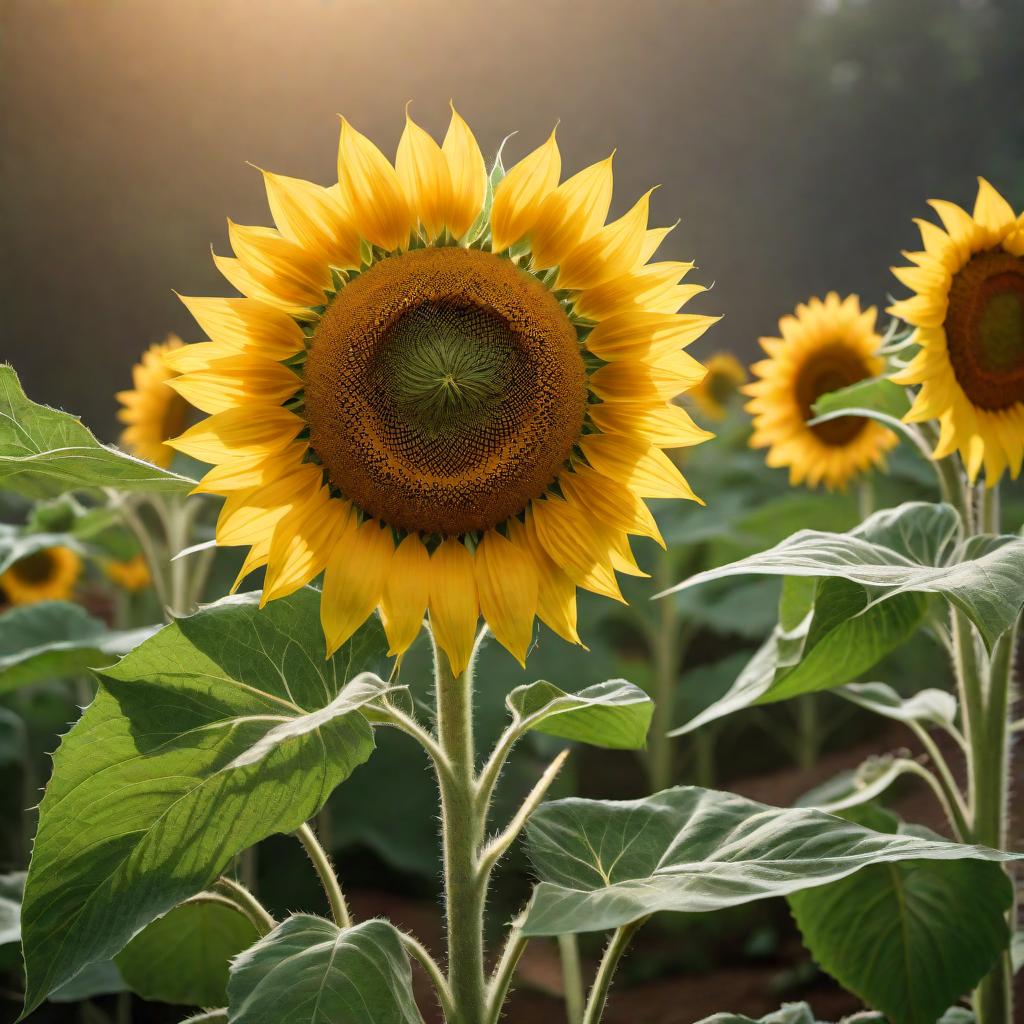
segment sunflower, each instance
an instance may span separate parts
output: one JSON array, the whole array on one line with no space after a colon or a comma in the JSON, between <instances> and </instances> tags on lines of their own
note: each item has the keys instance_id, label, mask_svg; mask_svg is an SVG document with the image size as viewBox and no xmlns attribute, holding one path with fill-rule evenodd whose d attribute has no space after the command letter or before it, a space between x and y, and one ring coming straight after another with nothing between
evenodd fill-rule
<instances>
[{"instance_id":1,"label":"sunflower","mask_svg":"<svg viewBox=\"0 0 1024 1024\"><path fill-rule=\"evenodd\" d=\"M78 555L69 548L57 546L39 550L13 563L0 577L0 588L10 605L21 605L50 600L65 600L70 597L82 570L82 563Z\"/></svg>"},{"instance_id":2,"label":"sunflower","mask_svg":"<svg viewBox=\"0 0 1024 1024\"><path fill-rule=\"evenodd\" d=\"M140 552L125 560L112 560L105 562L103 568L109 579L122 589L133 593L144 589L149 586L152 581L148 563Z\"/></svg>"},{"instance_id":3,"label":"sunflower","mask_svg":"<svg viewBox=\"0 0 1024 1024\"><path fill-rule=\"evenodd\" d=\"M760 344L769 357L750 366L756 380L741 390L753 397L746 407L753 415L752 448L768 447L766 462L773 467L789 466L791 485L806 481L811 487L823 483L828 489L843 488L854 475L881 462L886 451L898 442L892 431L869 419L850 416L811 426L805 422L813 416L812 407L821 395L882 373L885 361L878 354L881 340L875 330L876 308L861 311L859 299L855 294L842 299L833 291L822 301L814 297L778 322L782 337L760 338Z\"/></svg>"},{"instance_id":4,"label":"sunflower","mask_svg":"<svg viewBox=\"0 0 1024 1024\"><path fill-rule=\"evenodd\" d=\"M710 419L719 421L725 418L730 402L747 379L746 371L741 363L732 354L720 352L712 355L706 362L707 374L703 381L689 392L688 396L702 413Z\"/></svg>"},{"instance_id":5,"label":"sunflower","mask_svg":"<svg viewBox=\"0 0 1024 1024\"><path fill-rule=\"evenodd\" d=\"M126 425L120 439L122 446L134 454L164 468L170 465L174 452L164 443L170 438L181 433L186 425L189 407L187 402L166 384L175 374L168 362L168 355L182 346L182 339L171 333L164 342L152 344L133 368L133 389L118 392L116 396L122 407L118 412L118 419Z\"/></svg>"},{"instance_id":6,"label":"sunflower","mask_svg":"<svg viewBox=\"0 0 1024 1024\"><path fill-rule=\"evenodd\" d=\"M704 367L680 350L703 333L716 318L676 312L700 287L679 282L693 264L649 261L669 229L648 229L648 193L620 218L605 224L612 193L611 156L560 183L560 155L554 134L492 185L472 131L455 110L441 146L407 116L395 164L342 118L337 183L327 188L263 171L275 229L228 224L235 258L214 257L219 269L245 298L183 298L211 342L179 348L169 362L180 374L170 385L209 416L171 443L179 450L213 465L199 489L226 496L216 531L219 544L250 546L240 577L265 565L264 601L284 596L324 573L320 617L332 652L378 607L393 655L408 649L428 612L434 637L458 674L467 666L479 616L521 663L531 642L535 615L568 641L577 643L576 586L622 600L615 572L639 574L627 535L645 535L663 543L644 497L696 498L663 449L695 444L708 437L672 399L704 378Z\"/></svg>"},{"instance_id":7,"label":"sunflower","mask_svg":"<svg viewBox=\"0 0 1024 1024\"><path fill-rule=\"evenodd\" d=\"M983 466L987 486L994 486L1007 468L1014 479L1018 476L1024 454L1024 214L1017 217L1005 199L986 181L981 178L972 216L951 201L930 201L946 230L926 221L916 220L922 235L924 250L903 254L914 266L891 268L898 279L917 294L892 305L888 311L914 326L919 352L894 379L900 384L921 386L906 420L914 422L938 419L941 430L934 457L939 459L959 450L972 484Z\"/></svg>"}]
</instances>

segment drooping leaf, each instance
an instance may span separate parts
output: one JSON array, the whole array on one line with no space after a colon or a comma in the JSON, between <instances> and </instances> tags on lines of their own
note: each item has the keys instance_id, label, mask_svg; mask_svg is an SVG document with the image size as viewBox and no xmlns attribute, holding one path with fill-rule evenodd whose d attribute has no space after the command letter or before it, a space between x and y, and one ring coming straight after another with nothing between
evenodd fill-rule
<instances>
[{"instance_id":1,"label":"drooping leaf","mask_svg":"<svg viewBox=\"0 0 1024 1024\"><path fill-rule=\"evenodd\" d=\"M228 598L169 625L99 676L102 686L97 698L62 742L40 811L40 822L28 878L22 921L27 965L27 1010L88 963L115 955L140 928L207 886L237 853L274 832L291 832L320 809L330 792L368 757L374 746L370 726L358 711L333 717L315 730L284 738L254 764L245 763L245 756L272 730L329 706L358 669L384 671L386 644L379 622L371 620L330 659L326 659L315 591L305 589L259 610L257 593Z\"/></svg>"},{"instance_id":2,"label":"drooping leaf","mask_svg":"<svg viewBox=\"0 0 1024 1024\"><path fill-rule=\"evenodd\" d=\"M653 711L653 703L646 692L623 679L613 679L587 687L575 694L569 694L548 681L539 681L515 688L507 697L507 706L518 720L530 719L529 729L544 734L613 749L644 749Z\"/></svg>"},{"instance_id":3,"label":"drooping leaf","mask_svg":"<svg viewBox=\"0 0 1024 1024\"><path fill-rule=\"evenodd\" d=\"M831 814L837 814L877 799L902 775L916 771L916 765L907 758L882 757L870 757L855 770L845 771L804 794L795 802L796 806L813 807Z\"/></svg>"},{"instance_id":4,"label":"drooping leaf","mask_svg":"<svg viewBox=\"0 0 1024 1024\"><path fill-rule=\"evenodd\" d=\"M745 1015L725 1012L717 1013L703 1019L696 1024L825 1024L817 1019L812 1009L806 1002L785 1004L779 1009L756 1019ZM888 1024L883 1016L869 1011L857 1015L853 1018L846 1018L841 1024Z\"/></svg>"},{"instance_id":5,"label":"drooping leaf","mask_svg":"<svg viewBox=\"0 0 1024 1024\"><path fill-rule=\"evenodd\" d=\"M32 401L24 394L13 367L0 363L0 485L30 497L50 497L73 490L112 488L127 490L187 494L195 485L195 481L100 443L77 417Z\"/></svg>"},{"instance_id":6,"label":"drooping leaf","mask_svg":"<svg viewBox=\"0 0 1024 1024\"><path fill-rule=\"evenodd\" d=\"M664 593L668 594L715 579L747 574L840 578L862 586L871 598L867 608L907 593L940 594L963 611L977 627L988 648L1015 621L1024 603L1024 538L975 536L960 545L954 543L956 513L950 506L913 502L876 513L845 535L804 529L772 548L723 567L698 573Z\"/></svg>"},{"instance_id":7,"label":"drooping leaf","mask_svg":"<svg viewBox=\"0 0 1024 1024\"><path fill-rule=\"evenodd\" d=\"M958 707L956 698L949 692L934 688L924 689L907 698L901 697L893 688L882 682L867 682L847 685L836 690L837 695L881 716L905 723L914 722L948 728L954 724Z\"/></svg>"},{"instance_id":8,"label":"drooping leaf","mask_svg":"<svg viewBox=\"0 0 1024 1024\"><path fill-rule=\"evenodd\" d=\"M321 918L303 914L292 916L234 961L228 987L231 1024L334 1024L341 1021L362 1024L423 1024L413 996L410 962L395 928L384 920L371 920L344 930Z\"/></svg>"},{"instance_id":9,"label":"drooping leaf","mask_svg":"<svg viewBox=\"0 0 1024 1024\"><path fill-rule=\"evenodd\" d=\"M127 630L108 630L102 621L88 614L81 606L66 601L48 601L14 607L0 616L0 692L4 692L48 678L62 678L77 675L88 669L105 667L149 638L159 627L153 626Z\"/></svg>"},{"instance_id":10,"label":"drooping leaf","mask_svg":"<svg viewBox=\"0 0 1024 1024\"><path fill-rule=\"evenodd\" d=\"M876 864L836 883L790 895L789 902L807 947L822 968L875 1009L883 1012L892 1024L933 1024L950 1005L974 988L1005 948L1009 938L1005 915L1012 901L1011 881L998 864L972 860L948 862L910 860L899 863Z\"/></svg>"},{"instance_id":11,"label":"drooping leaf","mask_svg":"<svg viewBox=\"0 0 1024 1024\"><path fill-rule=\"evenodd\" d=\"M541 805L527 824L529 856L541 881L534 892L523 930L529 936L613 929L659 911L704 912L795 892L839 880L871 864L894 863L908 859L943 861L974 859L998 861L1014 859L1016 855L915 836L878 834L848 821L808 808L773 808L732 794L683 786L635 801L561 800Z\"/></svg>"},{"instance_id":12,"label":"drooping leaf","mask_svg":"<svg viewBox=\"0 0 1024 1024\"><path fill-rule=\"evenodd\" d=\"M260 936L252 922L237 910L223 903L211 902L188 902L176 907L144 928L114 959L129 987L144 999L195 1006L213 1006L226 1004L230 960L257 941Z\"/></svg>"}]
</instances>

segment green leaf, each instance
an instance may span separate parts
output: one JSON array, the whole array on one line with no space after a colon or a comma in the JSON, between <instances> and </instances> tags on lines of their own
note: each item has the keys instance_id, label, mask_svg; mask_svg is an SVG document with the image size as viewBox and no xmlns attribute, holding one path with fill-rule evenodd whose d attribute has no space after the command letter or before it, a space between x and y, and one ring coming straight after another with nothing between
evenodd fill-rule
<instances>
[{"instance_id":1,"label":"green leaf","mask_svg":"<svg viewBox=\"0 0 1024 1024\"><path fill-rule=\"evenodd\" d=\"M904 723L918 723L946 728L953 727L956 718L958 706L956 698L949 692L935 688L927 688L916 693L909 698L903 698L891 687L881 682L853 683L835 690L837 695L881 716Z\"/></svg>"},{"instance_id":2,"label":"green leaf","mask_svg":"<svg viewBox=\"0 0 1024 1024\"><path fill-rule=\"evenodd\" d=\"M548 681L539 681L515 688L507 697L507 705L518 721L528 720L531 731L611 749L644 749L653 711L653 703L646 692L623 679L614 679L587 687L575 694L569 694Z\"/></svg>"},{"instance_id":3,"label":"green leaf","mask_svg":"<svg viewBox=\"0 0 1024 1024\"><path fill-rule=\"evenodd\" d=\"M701 1020L696 1024L822 1024L815 1016L812 1009L806 1002L785 1004L779 1009L757 1019L743 1015L725 1012L714 1014ZM843 1024L889 1024L881 1015L869 1011L844 1019Z\"/></svg>"},{"instance_id":4,"label":"green leaf","mask_svg":"<svg viewBox=\"0 0 1024 1024\"><path fill-rule=\"evenodd\" d=\"M712 580L747 574L840 578L862 586L871 599L865 609L907 593L938 594L955 604L974 622L990 650L996 639L1014 623L1024 603L1024 537L970 537L963 545L954 544L957 515L951 506L912 502L876 513L845 535L804 529L772 548L723 567L699 573L663 593L669 594Z\"/></svg>"},{"instance_id":5,"label":"green leaf","mask_svg":"<svg viewBox=\"0 0 1024 1024\"><path fill-rule=\"evenodd\" d=\"M50 497L74 490L112 488L127 490L187 494L195 485L195 481L151 464L108 446L102 445L75 416L34 402L25 396L12 366L0 363L0 485L32 498Z\"/></svg>"},{"instance_id":6,"label":"green leaf","mask_svg":"<svg viewBox=\"0 0 1024 1024\"><path fill-rule=\"evenodd\" d=\"M298 728L266 749L261 745L268 733L332 704L356 669L384 669L386 644L379 621L372 619L330 659L326 659L317 592L307 588L259 610L257 593L228 598L167 626L102 674L99 695L60 745L41 809L22 918L27 966L26 1012L86 964L115 955L143 926L206 887L237 853L273 833L293 831L319 810L332 790L367 759L373 748L371 727L357 711L333 717L311 732ZM246 763L253 748L259 750L258 764Z\"/></svg>"},{"instance_id":7,"label":"green leaf","mask_svg":"<svg viewBox=\"0 0 1024 1024\"><path fill-rule=\"evenodd\" d=\"M725 695L674 731L672 735L684 734L731 713L753 705L773 703L804 694L840 687L873 668L882 658L914 635L926 611L925 601L919 594L900 594L883 603L872 605L863 587L835 577L812 582L810 608L805 614L802 602L787 608L786 596L792 592L797 579L787 578L781 607L783 621L748 662ZM790 615L797 625L786 629Z\"/></svg>"},{"instance_id":8,"label":"green leaf","mask_svg":"<svg viewBox=\"0 0 1024 1024\"><path fill-rule=\"evenodd\" d=\"M230 960L257 941L259 934L252 922L237 910L223 903L195 902L181 904L147 926L116 956L115 960L128 986L141 997L147 1000L198 1006L213 1006L226 1004Z\"/></svg>"},{"instance_id":9,"label":"green leaf","mask_svg":"<svg viewBox=\"0 0 1024 1024\"><path fill-rule=\"evenodd\" d=\"M657 911L706 912L794 892L839 880L871 864L915 860L950 861L968 859L1000 861L1017 859L1017 855L908 835L884 835L810 808L774 808L732 794L681 786L637 801L561 800L541 805L527 824L529 855L540 880L528 910L523 933L534 936L612 929L641 919Z\"/></svg>"},{"instance_id":10,"label":"green leaf","mask_svg":"<svg viewBox=\"0 0 1024 1024\"><path fill-rule=\"evenodd\" d=\"M396 929L384 920L371 920L344 930L323 919L304 914L292 916L233 962L229 987L229 1014L232 1024L330 1024L343 1021L360 1024L423 1024L413 996L410 964Z\"/></svg>"},{"instance_id":11,"label":"green leaf","mask_svg":"<svg viewBox=\"0 0 1024 1024\"><path fill-rule=\"evenodd\" d=\"M896 384L885 376L866 379L845 387L823 394L813 403L812 410L816 417L843 410L856 410L861 416L866 412L882 413L895 420L901 420L911 407L906 388Z\"/></svg>"},{"instance_id":12,"label":"green leaf","mask_svg":"<svg viewBox=\"0 0 1024 1024\"><path fill-rule=\"evenodd\" d=\"M883 793L901 776L908 773L916 773L918 766L908 759L883 755L869 757L855 770L842 772L828 781L804 794L795 802L797 806L812 807L831 814L838 814L876 799Z\"/></svg>"},{"instance_id":13,"label":"green leaf","mask_svg":"<svg viewBox=\"0 0 1024 1024\"><path fill-rule=\"evenodd\" d=\"M99 668L110 664L151 636L159 627L153 626L121 631L109 631L102 621L89 615L81 606L63 601L48 601L14 607L0 616L0 692L5 692L45 679L75 676L90 668Z\"/></svg>"},{"instance_id":14,"label":"green leaf","mask_svg":"<svg viewBox=\"0 0 1024 1024\"><path fill-rule=\"evenodd\" d=\"M975 986L1006 947L1009 937L1005 914L1013 901L1010 879L998 864L969 860L946 862L909 860L901 863L876 864L833 884L790 895L789 902L808 949L822 968L871 1006L885 1013L891 1024L933 1024L949 1006Z\"/></svg>"},{"instance_id":15,"label":"green leaf","mask_svg":"<svg viewBox=\"0 0 1024 1024\"><path fill-rule=\"evenodd\" d=\"M126 992L128 987L117 965L110 959L89 964L72 979L55 989L49 996L49 1001L56 1003L76 1003L98 996Z\"/></svg>"}]
</instances>

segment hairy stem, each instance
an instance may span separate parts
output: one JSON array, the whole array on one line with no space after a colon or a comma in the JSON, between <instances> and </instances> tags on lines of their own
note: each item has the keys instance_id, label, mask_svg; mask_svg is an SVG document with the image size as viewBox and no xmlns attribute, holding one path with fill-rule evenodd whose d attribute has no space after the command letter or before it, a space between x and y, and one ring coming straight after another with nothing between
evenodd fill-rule
<instances>
[{"instance_id":1,"label":"hairy stem","mask_svg":"<svg viewBox=\"0 0 1024 1024\"><path fill-rule=\"evenodd\" d=\"M305 823L294 833L307 852L320 879L329 903L334 921L341 928L350 928L352 923L350 913L339 882L328 855L308 823Z\"/></svg>"},{"instance_id":2,"label":"hairy stem","mask_svg":"<svg viewBox=\"0 0 1024 1024\"><path fill-rule=\"evenodd\" d=\"M502 955L495 969L488 987L488 997L485 1024L498 1024L504 1002L507 996L515 970L528 942L527 938L522 935L519 923L515 922L510 929Z\"/></svg>"},{"instance_id":3,"label":"hairy stem","mask_svg":"<svg viewBox=\"0 0 1024 1024\"><path fill-rule=\"evenodd\" d=\"M614 932L601 960L594 982L589 995L581 1024L599 1024L606 1004L613 976L620 960L636 931L648 919L645 917L620 927Z\"/></svg>"},{"instance_id":4,"label":"hairy stem","mask_svg":"<svg viewBox=\"0 0 1024 1024\"><path fill-rule=\"evenodd\" d=\"M442 1009L446 1021L454 1019L455 1012L449 987L441 969L428 950L413 936L407 933L400 933L400 939L407 952L421 964L430 979Z\"/></svg>"},{"instance_id":5,"label":"hairy stem","mask_svg":"<svg viewBox=\"0 0 1024 1024\"><path fill-rule=\"evenodd\" d=\"M253 894L245 886L226 876L222 876L213 884L214 891L225 896L250 919L262 937L277 926L273 917Z\"/></svg>"},{"instance_id":6,"label":"hairy stem","mask_svg":"<svg viewBox=\"0 0 1024 1024\"><path fill-rule=\"evenodd\" d=\"M584 1004L584 991L578 943L575 933L557 936L561 962L567 1024L582 1024Z\"/></svg>"}]
</instances>

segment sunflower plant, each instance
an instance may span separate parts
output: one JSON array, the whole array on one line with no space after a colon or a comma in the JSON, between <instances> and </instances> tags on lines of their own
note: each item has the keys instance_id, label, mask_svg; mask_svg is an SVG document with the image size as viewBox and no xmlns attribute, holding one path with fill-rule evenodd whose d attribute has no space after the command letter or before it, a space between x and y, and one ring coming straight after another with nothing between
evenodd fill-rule
<instances>
[{"instance_id":1,"label":"sunflower plant","mask_svg":"<svg viewBox=\"0 0 1024 1024\"><path fill-rule=\"evenodd\" d=\"M676 734L687 734L740 709L828 690L852 704L910 727L923 751L919 759L900 754L869 761L858 770L808 794L802 802L897 834L915 832L877 802L900 777L915 777L932 791L956 840L1004 850L1009 846L1011 751L1020 723L1012 724L1015 662L1024 594L1024 538L1002 524L1000 484L1018 476L1024 451L1024 222L988 182L981 180L973 213L945 200L931 202L943 226L919 220L923 249L903 254L911 265L893 271L915 294L889 306L895 319L884 340L873 332L874 310L861 313L855 298L812 300L780 323L782 337L761 340L769 358L753 366L758 379L749 389L757 445L767 445L769 464L789 467L791 481L843 487L871 468L900 440L932 466L939 503L911 502L874 512L846 533L802 529L768 550L692 576L665 593L672 594L721 578L750 574L783 577L778 626L721 699L692 717ZM885 873L871 872L790 897L791 909L813 955L826 970L893 1020L930 1021L971 987L974 1017L983 1024L1013 1021L1011 942L1017 923L1014 884L1001 869L971 868L957 884L941 881L926 864ZM910 693L902 680L881 681L873 674L885 657L922 633L947 654L956 694L945 691L941 679L916 679ZM901 947L902 967L894 968L878 951ZM864 913L868 905L892 907L890 922ZM906 928L900 943L893 940L891 919L901 919ZM934 948L946 940L945 967L939 969Z\"/></svg>"},{"instance_id":2,"label":"sunflower plant","mask_svg":"<svg viewBox=\"0 0 1024 1024\"><path fill-rule=\"evenodd\" d=\"M615 750L644 747L654 708L648 693L622 678L572 691L542 679L506 693L507 725L490 749L479 750L473 710L479 691L493 684L478 667L491 637L522 665L538 645L587 642L577 615L577 589L622 602L618 574L640 576L629 537L665 542L647 499L697 500L672 453L709 439L674 399L703 381L706 369L684 351L716 318L678 311L701 287L681 282L693 264L654 259L668 229L648 226L648 194L611 221L612 158L563 179L555 134L505 171L500 157L488 172L472 130L454 110L440 145L408 116L394 162L343 119L336 182L326 186L262 171L275 228L228 224L234 256L214 259L241 297L184 298L209 341L164 347L145 357L123 406L134 455L97 443L74 418L27 401L5 367L0 439L0 480L30 497L100 489L117 510L150 500L157 515L136 521L139 535L165 527L163 546L148 546L155 574L186 540L182 527L219 502L215 535L173 562L172 592L196 600L196 558L216 546L247 548L234 589L259 570L261 590L231 594L172 620L95 673L99 690L54 756L21 905L27 1013L95 965L112 962L130 988L145 997L203 1007L193 1022L423 1022L411 982L415 963L447 1024L497 1024L527 943L545 937L606 932L609 940L578 1015L585 1024L601 1020L616 968L637 930L656 912L706 912L923 862L944 882L975 871L1002 912L1005 850L870 827L810 807L776 808L699 786L673 787L638 800L544 799L576 742ZM333 790L368 773L379 729L391 729L426 753L436 782L446 944L438 951L383 918L357 919L316 820ZM274 833L296 837L323 889L322 905L278 919L237 875L238 858ZM497 815L494 795L519 742L532 731L564 743L512 813ZM495 869L522 836L537 884L511 920L489 921L488 895ZM172 391L207 416L176 437L165 437ZM409 672L411 646L422 636L433 655L430 694ZM167 467L168 447L211 466L198 483ZM985 639L1002 645L1010 610L1006 601L986 619ZM981 552L940 548L959 567ZM997 560L1016 549L992 543L983 556Z\"/></svg>"}]
</instances>

